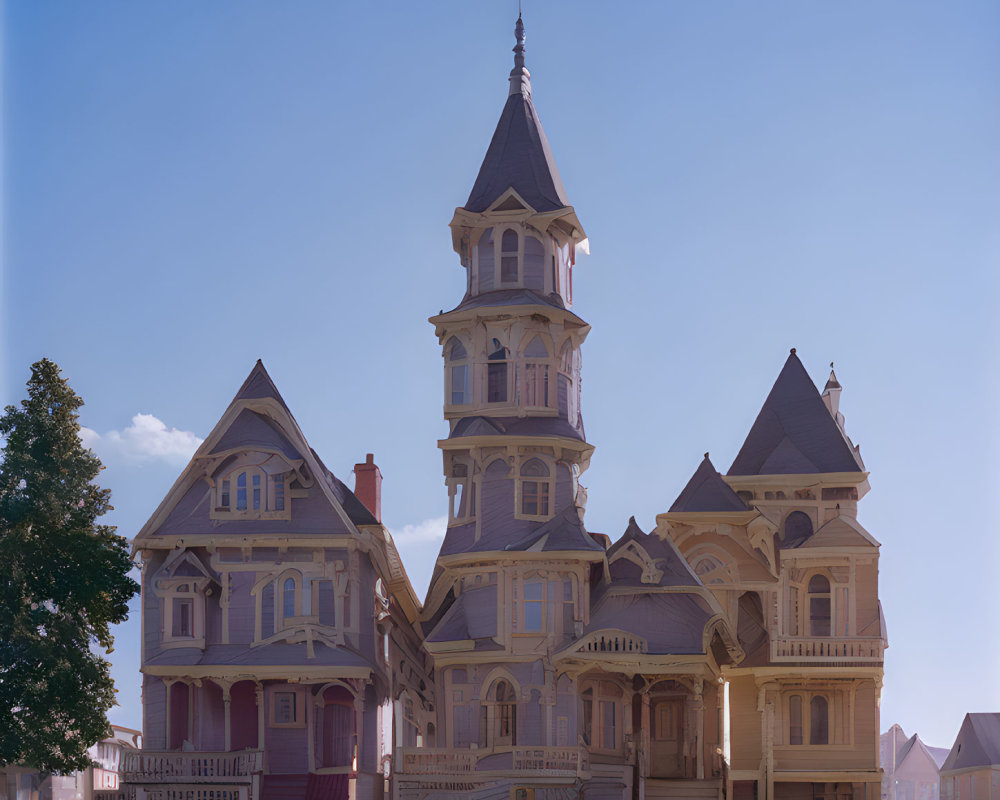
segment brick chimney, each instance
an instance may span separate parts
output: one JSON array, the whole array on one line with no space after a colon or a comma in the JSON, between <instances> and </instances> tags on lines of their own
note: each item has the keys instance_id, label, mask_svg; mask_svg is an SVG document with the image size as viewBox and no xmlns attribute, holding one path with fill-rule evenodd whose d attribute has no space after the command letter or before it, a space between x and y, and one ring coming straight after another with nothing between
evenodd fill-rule
<instances>
[{"instance_id":1,"label":"brick chimney","mask_svg":"<svg viewBox=\"0 0 1000 800\"><path fill-rule=\"evenodd\" d=\"M378 466L374 463L373 454L367 453L365 462L356 464L354 468L355 478L355 494L374 516L381 523L381 490L382 476Z\"/></svg>"}]
</instances>

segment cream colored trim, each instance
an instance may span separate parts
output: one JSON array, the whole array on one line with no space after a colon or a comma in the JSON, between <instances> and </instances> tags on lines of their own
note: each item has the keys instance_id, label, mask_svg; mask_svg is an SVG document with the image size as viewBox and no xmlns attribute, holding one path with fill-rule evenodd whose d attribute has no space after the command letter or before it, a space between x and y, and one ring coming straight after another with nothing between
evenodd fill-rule
<instances>
[{"instance_id":1,"label":"cream colored trim","mask_svg":"<svg viewBox=\"0 0 1000 800\"><path fill-rule=\"evenodd\" d=\"M337 678L369 679L376 673L372 667L349 667L327 666L308 667L297 665L239 665L235 666L217 665L146 665L141 667L140 671L144 674L164 678L170 678L174 681L223 678L236 681L251 680L280 679L288 683L325 683Z\"/></svg>"},{"instance_id":2,"label":"cream colored trim","mask_svg":"<svg viewBox=\"0 0 1000 800\"><path fill-rule=\"evenodd\" d=\"M735 490L744 488L749 489L757 487L814 487L859 486L868 482L869 472L840 472L838 473L818 473L796 474L766 475L722 475L723 480Z\"/></svg>"}]
</instances>

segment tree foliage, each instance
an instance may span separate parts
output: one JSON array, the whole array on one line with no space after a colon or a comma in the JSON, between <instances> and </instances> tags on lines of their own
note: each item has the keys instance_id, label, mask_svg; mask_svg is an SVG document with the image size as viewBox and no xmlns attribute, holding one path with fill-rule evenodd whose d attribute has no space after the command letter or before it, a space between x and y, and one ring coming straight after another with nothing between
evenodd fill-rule
<instances>
[{"instance_id":1,"label":"tree foliage","mask_svg":"<svg viewBox=\"0 0 1000 800\"><path fill-rule=\"evenodd\" d=\"M8 406L0 420L0 436L5 438L0 465L0 763L21 763L40 770L64 772L88 766L87 748L111 733L106 714L115 701L109 662L100 656L99 649L111 652L113 641L109 626L127 618L128 603L139 587L129 575L132 565L127 541L110 526L96 523L110 509L110 493L93 482L102 467L97 457L79 442L78 410L84 403L67 384L55 363L44 359L32 365L27 398L18 406Z\"/></svg>"}]
</instances>

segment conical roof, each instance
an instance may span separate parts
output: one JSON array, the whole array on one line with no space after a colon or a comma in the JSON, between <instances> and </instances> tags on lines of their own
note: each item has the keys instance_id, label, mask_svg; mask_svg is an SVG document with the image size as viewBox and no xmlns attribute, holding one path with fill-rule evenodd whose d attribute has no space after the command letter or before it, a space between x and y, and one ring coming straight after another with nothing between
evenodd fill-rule
<instances>
[{"instance_id":1,"label":"conical roof","mask_svg":"<svg viewBox=\"0 0 1000 800\"><path fill-rule=\"evenodd\" d=\"M802 474L864 471L856 454L837 425L793 348L727 475Z\"/></svg>"},{"instance_id":2,"label":"conical roof","mask_svg":"<svg viewBox=\"0 0 1000 800\"><path fill-rule=\"evenodd\" d=\"M708 452L687 484L669 509L670 512L743 512L748 510L746 505L728 484L727 485L710 460Z\"/></svg>"},{"instance_id":3,"label":"conical roof","mask_svg":"<svg viewBox=\"0 0 1000 800\"><path fill-rule=\"evenodd\" d=\"M510 93L465 208L472 212L483 212L511 187L537 212L552 211L569 205L564 187L547 139L531 98L531 89L527 71L524 67L524 26L519 16L516 30L515 67L510 76Z\"/></svg>"}]
</instances>

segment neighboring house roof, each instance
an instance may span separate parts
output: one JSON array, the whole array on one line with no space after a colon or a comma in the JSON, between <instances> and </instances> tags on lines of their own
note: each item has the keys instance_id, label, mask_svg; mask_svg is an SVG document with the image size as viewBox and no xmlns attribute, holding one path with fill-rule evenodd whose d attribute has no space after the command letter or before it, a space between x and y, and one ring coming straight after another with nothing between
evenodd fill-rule
<instances>
[{"instance_id":1,"label":"neighboring house roof","mask_svg":"<svg viewBox=\"0 0 1000 800\"><path fill-rule=\"evenodd\" d=\"M518 43L515 52L515 66L510 79L510 92L465 208L473 212L483 212L511 186L535 211L543 212L552 211L569 205L564 187L546 136L531 99L531 90L527 72L524 68L524 26L519 18L516 32Z\"/></svg>"},{"instance_id":2,"label":"neighboring house roof","mask_svg":"<svg viewBox=\"0 0 1000 800\"><path fill-rule=\"evenodd\" d=\"M802 474L848 472L863 472L863 464L827 408L819 393L793 349L763 405L744 443L729 470L727 475Z\"/></svg>"},{"instance_id":3,"label":"neighboring house roof","mask_svg":"<svg viewBox=\"0 0 1000 800\"><path fill-rule=\"evenodd\" d=\"M582 433L564 419L556 417L495 417L474 416L462 418L458 421L448 438L452 439L473 436L509 435L516 436L557 436L571 438L583 441Z\"/></svg>"},{"instance_id":4,"label":"neighboring house roof","mask_svg":"<svg viewBox=\"0 0 1000 800\"><path fill-rule=\"evenodd\" d=\"M880 543L853 518L841 515L825 523L813 534L797 545L797 549L803 549L823 547L868 546L879 547Z\"/></svg>"},{"instance_id":5,"label":"neighboring house roof","mask_svg":"<svg viewBox=\"0 0 1000 800\"><path fill-rule=\"evenodd\" d=\"M706 453L695 472L669 509L670 512L742 512L748 510L746 505L735 492L722 478Z\"/></svg>"},{"instance_id":6,"label":"neighboring house roof","mask_svg":"<svg viewBox=\"0 0 1000 800\"><path fill-rule=\"evenodd\" d=\"M968 713L965 718L953 746L941 767L941 772L976 767L1000 765L1000 713Z\"/></svg>"}]
</instances>

